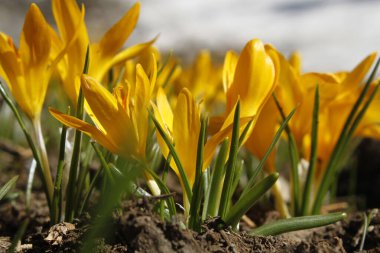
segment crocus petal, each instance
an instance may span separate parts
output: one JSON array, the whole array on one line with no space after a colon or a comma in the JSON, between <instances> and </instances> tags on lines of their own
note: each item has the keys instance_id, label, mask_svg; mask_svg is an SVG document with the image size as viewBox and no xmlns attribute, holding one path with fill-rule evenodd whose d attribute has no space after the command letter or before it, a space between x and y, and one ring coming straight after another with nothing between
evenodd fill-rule
<instances>
[{"instance_id":1,"label":"crocus petal","mask_svg":"<svg viewBox=\"0 0 380 253\"><path fill-rule=\"evenodd\" d=\"M80 33L84 36L87 36L87 32L84 23L81 18L82 14L75 0L52 0L52 9L55 20L59 31L60 31L61 39L67 43L77 31L79 22L84 25L79 28L83 31Z\"/></svg>"},{"instance_id":2,"label":"crocus petal","mask_svg":"<svg viewBox=\"0 0 380 253\"><path fill-rule=\"evenodd\" d=\"M31 4L30 8L26 15L22 33L20 39L20 47L19 52L23 62L29 66L36 66L45 65L49 57L50 53L51 42L50 40L48 26L44 17L39 9L36 4Z\"/></svg>"},{"instance_id":3,"label":"crocus petal","mask_svg":"<svg viewBox=\"0 0 380 253\"><path fill-rule=\"evenodd\" d=\"M139 15L140 9L140 4L138 1L121 19L106 32L99 43L100 55L105 58L112 57L115 53L119 51L134 29L137 23Z\"/></svg>"},{"instance_id":4,"label":"crocus petal","mask_svg":"<svg viewBox=\"0 0 380 253\"><path fill-rule=\"evenodd\" d=\"M147 119L149 118L148 110L150 105L151 94L150 92L151 88L151 84L149 79L141 65L137 65L136 70L135 95L134 93L135 102L134 109L135 113L131 115L133 115L135 132L136 132L138 136L138 140L139 148L141 154L145 154L145 150L146 146L148 131L148 125L149 123Z\"/></svg>"},{"instance_id":5,"label":"crocus petal","mask_svg":"<svg viewBox=\"0 0 380 253\"><path fill-rule=\"evenodd\" d=\"M226 54L224 62L223 71L223 88L225 93L227 92L233 81L234 77L234 75L238 58L235 52L231 51L228 51Z\"/></svg>"},{"instance_id":6,"label":"crocus petal","mask_svg":"<svg viewBox=\"0 0 380 253\"><path fill-rule=\"evenodd\" d=\"M20 61L18 58L16 50L12 44L10 37L0 32L0 64L1 68L0 72L0 76L6 81L9 88L12 92L12 85L17 85L17 83L23 79L23 69Z\"/></svg>"},{"instance_id":7,"label":"crocus petal","mask_svg":"<svg viewBox=\"0 0 380 253\"><path fill-rule=\"evenodd\" d=\"M80 76L83 70L86 52L89 41L86 26L84 20L84 8L82 5L82 12L79 8L75 0L54 0L52 3L53 14L60 34L62 46L57 53L57 58L64 53L66 54L65 59L60 61L57 67L63 82L63 86L66 93L69 97L73 105L76 106L80 84ZM61 59L56 58L55 62Z\"/></svg>"},{"instance_id":8,"label":"crocus petal","mask_svg":"<svg viewBox=\"0 0 380 253\"><path fill-rule=\"evenodd\" d=\"M93 139L97 141L98 143L106 148L110 151L114 153L119 153L119 150L117 146L111 140L108 136L98 129L90 124L87 123L75 117L70 116L62 113L52 108L49 108L49 112L58 120L65 125L79 130L83 132Z\"/></svg>"},{"instance_id":9,"label":"crocus petal","mask_svg":"<svg viewBox=\"0 0 380 253\"><path fill-rule=\"evenodd\" d=\"M173 138L175 142L175 148L178 155L179 156L190 184L192 185L194 181L195 175L195 169L197 153L198 139L199 134L201 125L200 118L200 113L195 101L192 95L189 90L183 89L179 95L177 100L177 104L173 113L175 119L173 122ZM176 173L179 175L177 169Z\"/></svg>"},{"instance_id":10,"label":"crocus petal","mask_svg":"<svg viewBox=\"0 0 380 253\"><path fill-rule=\"evenodd\" d=\"M247 43L240 55L236 68L233 82L227 92L227 112L230 113L238 98L240 98L241 104L241 116L245 117L246 116L254 115L262 108L263 104L271 95L275 85L275 65L271 58L266 52L263 43L259 40L255 39Z\"/></svg>"},{"instance_id":11,"label":"crocus petal","mask_svg":"<svg viewBox=\"0 0 380 253\"><path fill-rule=\"evenodd\" d=\"M82 75L81 82L83 93L90 110L89 115L96 125L105 132L106 131L116 132L115 127L119 124L115 124L114 120L115 121L118 109L117 101L107 89L100 84L97 80L90 76L86 75Z\"/></svg>"},{"instance_id":12,"label":"crocus petal","mask_svg":"<svg viewBox=\"0 0 380 253\"><path fill-rule=\"evenodd\" d=\"M354 70L350 72L343 82L342 84L342 88L347 89L345 90L355 91L361 83L367 74L375 59L376 59L377 53L373 53L368 56L357 66L356 66Z\"/></svg>"},{"instance_id":13,"label":"crocus petal","mask_svg":"<svg viewBox=\"0 0 380 253\"><path fill-rule=\"evenodd\" d=\"M172 127L173 125L173 113L170 105L166 95L164 91L160 86L159 89L158 88L156 98L157 108L158 112L161 116L164 123L165 128L169 130L170 134L171 137L173 129Z\"/></svg>"},{"instance_id":14,"label":"crocus petal","mask_svg":"<svg viewBox=\"0 0 380 253\"><path fill-rule=\"evenodd\" d=\"M13 85L12 93L15 98L22 109L32 119L38 118L40 114L48 86L49 81L52 71L49 67L49 65L51 54L51 44L49 27L38 7L32 3L26 15L22 33L21 32L19 54L24 70L25 83L20 82L16 85Z\"/></svg>"},{"instance_id":15,"label":"crocus petal","mask_svg":"<svg viewBox=\"0 0 380 253\"><path fill-rule=\"evenodd\" d=\"M98 80L102 80L105 75L110 68L115 65L122 62L135 57L142 53L142 52L150 47L156 40L155 37L153 40L143 43L131 46L122 51L112 58L108 57L104 57L100 58L97 52L99 49L99 44L92 44L90 52L91 54L91 59L90 64L89 75L93 76Z\"/></svg>"},{"instance_id":16,"label":"crocus petal","mask_svg":"<svg viewBox=\"0 0 380 253\"><path fill-rule=\"evenodd\" d=\"M280 116L276 105L273 98L270 98L266 103L263 109L258 118L255 126L250 137L248 139L245 145L249 151L259 159L261 160L264 156L273 140L274 136L276 132ZM266 168L273 173L276 150L272 150L271 154L267 161Z\"/></svg>"},{"instance_id":17,"label":"crocus petal","mask_svg":"<svg viewBox=\"0 0 380 253\"><path fill-rule=\"evenodd\" d=\"M294 70L297 75L300 75L302 71L302 63L301 56L299 52L293 52L290 57L289 60L290 65L292 66Z\"/></svg>"}]
</instances>

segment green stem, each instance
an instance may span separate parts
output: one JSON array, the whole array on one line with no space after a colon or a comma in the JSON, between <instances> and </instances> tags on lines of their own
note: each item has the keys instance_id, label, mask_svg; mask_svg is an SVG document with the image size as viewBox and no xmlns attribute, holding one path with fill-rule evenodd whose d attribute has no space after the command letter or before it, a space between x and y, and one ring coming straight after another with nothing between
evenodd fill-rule
<instances>
[{"instance_id":1,"label":"green stem","mask_svg":"<svg viewBox=\"0 0 380 253\"><path fill-rule=\"evenodd\" d=\"M52 180L51 178L47 178L42 168L42 164L40 156L35 144L25 125L25 123L15 105L5 90L3 85L1 81L0 82L0 92L5 101L11 109L14 114L21 129L25 136L29 146L31 148L33 156L36 161L38 170L43 183L44 189L48 203L49 209L51 205L51 200L50 196L52 196L52 191L51 193L48 184L49 186L48 180Z\"/></svg>"},{"instance_id":2,"label":"green stem","mask_svg":"<svg viewBox=\"0 0 380 253\"><path fill-rule=\"evenodd\" d=\"M58 157L57 173L55 181L53 199L52 212L51 219L51 223L52 225L57 223L60 222L60 217L62 214L62 192L61 187L62 183L63 169L65 165L65 153L66 145L67 127L64 125L62 125L62 129L60 142L59 159Z\"/></svg>"},{"instance_id":3,"label":"green stem","mask_svg":"<svg viewBox=\"0 0 380 253\"><path fill-rule=\"evenodd\" d=\"M43 137L41 122L39 118L34 120L33 121L33 127L37 144L37 145L41 160L42 169L46 179L47 186L49 193L49 199L52 200L53 198L54 187L50 169L46 147Z\"/></svg>"}]
</instances>

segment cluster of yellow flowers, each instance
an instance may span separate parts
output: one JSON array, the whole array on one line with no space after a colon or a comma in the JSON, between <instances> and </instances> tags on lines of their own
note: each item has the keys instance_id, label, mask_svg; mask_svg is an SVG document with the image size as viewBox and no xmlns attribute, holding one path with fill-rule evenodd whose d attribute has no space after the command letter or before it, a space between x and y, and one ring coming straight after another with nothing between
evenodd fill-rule
<instances>
[{"instance_id":1,"label":"cluster of yellow flowers","mask_svg":"<svg viewBox=\"0 0 380 253\"><path fill-rule=\"evenodd\" d=\"M194 183L198 141L203 117L209 117L208 136L205 144L203 170L208 168L220 143L231 136L235 108L240 100L240 132L250 123L246 138L241 142L258 160L263 158L282 120L272 94L275 93L286 116L296 107L296 113L288 124L297 144L300 157L309 160L314 96L317 85L320 92L318 135L318 158L316 182L320 179L349 113L363 88L362 84L376 57L375 53L368 56L351 71L331 73L302 72L300 56L294 53L288 60L271 45L266 45L258 39L250 40L239 53L231 51L226 53L224 64L214 64L208 51L201 52L190 68L180 66L179 60L171 56L165 60L153 46L155 40L121 49L134 29L139 15L140 3L136 3L98 42L90 42L84 20L85 9L78 6L75 0L51 0L58 33L48 24L37 6L32 3L26 17L18 49L7 34L0 33L0 76L4 79L17 103L37 128L49 83L53 74L59 77L70 103L75 109L81 88L85 99L85 110L93 124L50 108L50 113L65 125L81 130L113 153L126 158L146 162L148 132L152 124L150 116L150 111L172 140L191 187ZM358 127L354 135L380 138L380 98L376 97ZM171 150L157 133L157 141L165 158L169 156ZM269 172L276 171L274 150L267 161L265 169ZM82 74L88 47L89 53L88 74ZM176 173L181 178L176 164L172 159L171 166ZM108 80L107 74L112 70L116 80ZM372 82L370 89L374 89L378 82Z\"/></svg>"}]
</instances>

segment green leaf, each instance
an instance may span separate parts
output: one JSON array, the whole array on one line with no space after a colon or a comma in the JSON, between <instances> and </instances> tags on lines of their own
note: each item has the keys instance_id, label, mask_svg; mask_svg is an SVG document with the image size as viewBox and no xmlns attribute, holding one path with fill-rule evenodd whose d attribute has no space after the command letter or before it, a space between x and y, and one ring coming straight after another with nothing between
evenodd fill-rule
<instances>
[{"instance_id":1,"label":"green leaf","mask_svg":"<svg viewBox=\"0 0 380 253\"><path fill-rule=\"evenodd\" d=\"M235 167L237 158L237 154L239 149L239 141L240 119L240 101L238 100L234 114L233 128L232 133L231 144L229 156L227 163L226 172L220 204L219 210L219 214L223 219L227 213L227 209L230 205L231 198L232 194L232 189L233 179L235 172Z\"/></svg>"},{"instance_id":2,"label":"green leaf","mask_svg":"<svg viewBox=\"0 0 380 253\"><path fill-rule=\"evenodd\" d=\"M244 140L249 131L249 130L251 127L253 123L253 120L250 120L247 125L244 129L241 135L240 134L239 143L239 147L242 146Z\"/></svg>"},{"instance_id":3,"label":"green leaf","mask_svg":"<svg viewBox=\"0 0 380 253\"><path fill-rule=\"evenodd\" d=\"M78 174L78 170L80 166L80 157L82 142L82 132L76 128L75 133L74 142L72 155L71 160L69 175L67 186L66 198L66 205L65 216L67 221L71 222L74 218L75 214L78 211L76 206L78 203L75 198L75 196L79 195L77 191L77 185L78 181L77 178ZM82 88L80 88L77 102L76 113L76 118L83 120L84 116L84 97L83 93ZM88 70L90 58L90 48L88 44L87 48L84 66L83 69L83 73L86 74L88 73Z\"/></svg>"},{"instance_id":4,"label":"green leaf","mask_svg":"<svg viewBox=\"0 0 380 253\"><path fill-rule=\"evenodd\" d=\"M308 170L305 184L304 189L302 204L302 215L307 215L309 212L309 206L311 195L311 191L314 179L316 165L317 163L318 151L317 147L318 141L318 126L319 104L319 86L317 85L316 87L314 99L313 117L312 121L311 142L311 146L310 157L311 157Z\"/></svg>"},{"instance_id":5,"label":"green leaf","mask_svg":"<svg viewBox=\"0 0 380 253\"><path fill-rule=\"evenodd\" d=\"M204 145L206 137L206 130L207 120L203 118L201 122L201 127L198 139L197 155L196 166L196 172L194 184L193 189L193 196L191 200L190 210L189 227L195 231L200 232L201 219L199 214L200 212L200 208L202 197L203 187L202 181L203 175L202 171L203 165Z\"/></svg>"},{"instance_id":6,"label":"green leaf","mask_svg":"<svg viewBox=\"0 0 380 253\"><path fill-rule=\"evenodd\" d=\"M60 222L61 215L62 201L62 193L61 186L62 182L63 170L65 163L65 151L66 147L65 143L66 143L67 128L63 123L61 133L59 155L57 169L56 177L54 185L54 189L53 196L51 212L51 225L53 225L59 222ZM68 114L70 114L70 106L68 109Z\"/></svg>"},{"instance_id":7,"label":"green leaf","mask_svg":"<svg viewBox=\"0 0 380 253\"><path fill-rule=\"evenodd\" d=\"M292 188L293 192L292 193L294 214L299 216L301 207L300 206L300 188L298 170L299 158L297 146L295 139L288 125L287 125L285 129L286 132L288 137L288 145L291 163L291 180ZM277 107L283 119L285 120L285 114L275 94L273 92L273 97L275 101Z\"/></svg>"},{"instance_id":8,"label":"green leaf","mask_svg":"<svg viewBox=\"0 0 380 253\"><path fill-rule=\"evenodd\" d=\"M11 189L12 189L16 182L18 178L18 176L14 176L13 178L8 181L5 185L0 188L0 200L2 200Z\"/></svg>"},{"instance_id":9,"label":"green leaf","mask_svg":"<svg viewBox=\"0 0 380 253\"><path fill-rule=\"evenodd\" d=\"M295 113L297 109L293 109L291 113L287 116L276 133L269 147L264 156L261 160L254 173L250 178L248 182L241 195L242 196L254 185L256 178L259 172L261 171L275 146L276 145L288 123Z\"/></svg>"},{"instance_id":10,"label":"green leaf","mask_svg":"<svg viewBox=\"0 0 380 253\"><path fill-rule=\"evenodd\" d=\"M152 170L146 167L145 166L145 170L151 175L158 185L161 191L165 194L171 194L170 190L168 188L158 175ZM168 197L167 199L167 203L170 215L172 216L176 214L176 210L174 201L173 197Z\"/></svg>"},{"instance_id":11,"label":"green leaf","mask_svg":"<svg viewBox=\"0 0 380 253\"><path fill-rule=\"evenodd\" d=\"M207 201L205 201L205 208L207 208L207 214L213 217L217 216L221 198L223 187L225 172L226 170L225 163L228 152L229 144L229 140L227 139L223 141L216 160L215 165L212 172L210 186L208 192L208 198L206 194Z\"/></svg>"},{"instance_id":12,"label":"green leaf","mask_svg":"<svg viewBox=\"0 0 380 253\"><path fill-rule=\"evenodd\" d=\"M355 103L352 108L345 122L344 126L328 162L319 187L317 190L316 196L312 210L312 213L315 214L319 213L324 199L333 181L338 166L345 149L356 127L355 124L358 124L362 116L359 115L364 114L366 109L365 107L358 113L359 110L362 106L364 100L370 88L371 83L376 75L377 70L380 64L380 57L376 63L374 68L371 73L363 89ZM371 98L367 100L367 107L371 101ZM374 95L377 89L376 88L372 95Z\"/></svg>"},{"instance_id":13,"label":"green leaf","mask_svg":"<svg viewBox=\"0 0 380 253\"><path fill-rule=\"evenodd\" d=\"M317 215L298 217L286 219L279 220L274 222L263 225L257 228L250 231L249 234L257 236L267 236L271 235L272 236L293 231L301 230L323 226L331 224L346 218L346 214L341 212L337 213L333 213L324 215Z\"/></svg>"},{"instance_id":14,"label":"green leaf","mask_svg":"<svg viewBox=\"0 0 380 253\"><path fill-rule=\"evenodd\" d=\"M228 225L234 227L237 225L241 218L255 203L259 199L270 189L277 180L280 174L276 173L273 173L265 178L255 185L248 190L246 194L241 197L238 201L230 210L227 214L225 218L223 219L227 226Z\"/></svg>"},{"instance_id":15,"label":"green leaf","mask_svg":"<svg viewBox=\"0 0 380 253\"><path fill-rule=\"evenodd\" d=\"M192 197L192 191L185 172L178 155L177 154L173 144L172 143L170 139L165 132L151 111L149 111L150 116L152 119L158 131L168 147L176 164L180 174L185 190L186 193L189 200L190 201Z\"/></svg>"},{"instance_id":16,"label":"green leaf","mask_svg":"<svg viewBox=\"0 0 380 253\"><path fill-rule=\"evenodd\" d=\"M28 225L30 221L30 218L28 217L23 221L21 225L18 229L16 234L12 241L12 243L10 247L8 248L7 253L11 253L16 252L16 249L19 242L24 235Z\"/></svg>"}]
</instances>

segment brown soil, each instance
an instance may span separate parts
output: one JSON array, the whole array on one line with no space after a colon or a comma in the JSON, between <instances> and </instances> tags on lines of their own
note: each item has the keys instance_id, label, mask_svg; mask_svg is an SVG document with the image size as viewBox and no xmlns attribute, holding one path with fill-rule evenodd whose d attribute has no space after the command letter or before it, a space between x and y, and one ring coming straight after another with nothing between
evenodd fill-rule
<instances>
[{"instance_id":1,"label":"brown soil","mask_svg":"<svg viewBox=\"0 0 380 253\"><path fill-rule=\"evenodd\" d=\"M170 222L163 222L152 210L153 200L139 199L123 202L121 207L113 216L109 224L110 229L106 234L95 241L96 247L91 253L110 252L248 252L358 252L363 232L364 213L353 213L344 221L326 227L303 231L293 232L278 236L258 237L251 236L244 232L235 232L228 229L218 229L220 223L217 219L207 221L201 234L185 229L180 216ZM25 187L27 175L23 160L30 155L17 151L23 155L17 156L0 157L3 162L1 166L0 186L14 175L20 175L17 185L20 196L10 201L0 202L0 253L5 252L16 232L27 216L30 220L26 232L19 247L20 252L77 252L86 242L86 236L92 227L91 222L96 219L88 214L70 224L64 223L50 227L46 202L43 194L38 192L38 182L34 185L37 190L33 194L29 214L25 211L23 194ZM374 217L369 227L364 246L364 252L380 252L380 211ZM258 225L278 219L278 214L273 211L257 206L247 216ZM242 223L240 229L247 232L251 224Z\"/></svg>"},{"instance_id":2,"label":"brown soil","mask_svg":"<svg viewBox=\"0 0 380 253\"><path fill-rule=\"evenodd\" d=\"M150 200L139 199L137 200L124 202L120 210L114 214L109 226L113 228L105 237L97 239L95 252L229 252L356 252L359 248L362 234L363 220L363 213L353 214L343 222L317 229L289 233L279 236L257 237L251 236L244 232L235 232L228 229L216 229L219 220L208 221L203 227L203 233L197 233L183 228L180 217L170 222L164 222L151 210L153 205ZM21 246L22 252L78 252L85 240L86 233L91 229L89 214L71 224L66 222L49 228L46 204L42 194L35 194L32 207L29 216L31 220ZM14 235L25 216L25 211L21 202L14 201L0 206L0 252L2 252L2 245L9 245L9 238ZM367 235L363 252L380 252L380 212L373 219ZM274 218L273 212L267 212L266 220Z\"/></svg>"}]
</instances>

